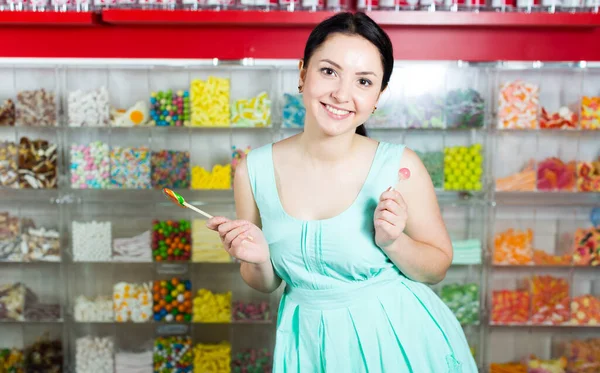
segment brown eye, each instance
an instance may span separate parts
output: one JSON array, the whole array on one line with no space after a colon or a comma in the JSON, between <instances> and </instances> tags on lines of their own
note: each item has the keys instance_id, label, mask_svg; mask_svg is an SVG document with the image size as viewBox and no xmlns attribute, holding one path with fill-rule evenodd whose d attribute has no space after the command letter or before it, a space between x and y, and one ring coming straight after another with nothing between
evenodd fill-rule
<instances>
[{"instance_id":1,"label":"brown eye","mask_svg":"<svg viewBox=\"0 0 600 373\"><path fill-rule=\"evenodd\" d=\"M334 75L335 73L335 71L333 69L329 68L322 68L321 71L323 73L326 75Z\"/></svg>"},{"instance_id":2,"label":"brown eye","mask_svg":"<svg viewBox=\"0 0 600 373\"><path fill-rule=\"evenodd\" d=\"M360 79L359 82L359 84L366 86L368 86L372 85L372 82L370 80L366 79Z\"/></svg>"}]
</instances>

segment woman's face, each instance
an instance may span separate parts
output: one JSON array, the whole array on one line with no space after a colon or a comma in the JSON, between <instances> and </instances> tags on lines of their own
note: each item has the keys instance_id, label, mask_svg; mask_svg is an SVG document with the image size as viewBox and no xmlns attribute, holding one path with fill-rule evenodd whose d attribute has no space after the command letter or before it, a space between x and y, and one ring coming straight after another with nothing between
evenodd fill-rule
<instances>
[{"instance_id":1,"label":"woman's face","mask_svg":"<svg viewBox=\"0 0 600 373\"><path fill-rule=\"evenodd\" d=\"M352 131L365 122L376 106L380 93L382 83L383 69L380 53L376 47L364 38L355 35L333 34L313 53L308 64L301 72L299 84L303 86L303 99L306 109L306 126L318 126L325 134L333 136Z\"/></svg>"}]
</instances>

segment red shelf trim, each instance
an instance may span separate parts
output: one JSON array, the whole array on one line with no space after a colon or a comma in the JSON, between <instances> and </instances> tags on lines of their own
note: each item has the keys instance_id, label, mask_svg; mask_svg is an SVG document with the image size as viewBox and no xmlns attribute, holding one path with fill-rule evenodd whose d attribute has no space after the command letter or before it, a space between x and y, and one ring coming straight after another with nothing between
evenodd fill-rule
<instances>
[{"instance_id":1,"label":"red shelf trim","mask_svg":"<svg viewBox=\"0 0 600 373\"><path fill-rule=\"evenodd\" d=\"M7 11L5 12L0 12L0 26L90 26L96 24L100 16L91 12L45 12L23 11Z\"/></svg>"},{"instance_id":2,"label":"red shelf trim","mask_svg":"<svg viewBox=\"0 0 600 373\"><path fill-rule=\"evenodd\" d=\"M330 12L298 12L276 11L218 11L202 10L198 11L176 10L172 11L164 10L133 10L109 9L102 12L102 20L107 23L116 24L133 25L137 24L146 25L150 24L175 25L220 26L238 26L249 27L253 26L268 27L292 27L313 26L336 13Z\"/></svg>"}]
</instances>

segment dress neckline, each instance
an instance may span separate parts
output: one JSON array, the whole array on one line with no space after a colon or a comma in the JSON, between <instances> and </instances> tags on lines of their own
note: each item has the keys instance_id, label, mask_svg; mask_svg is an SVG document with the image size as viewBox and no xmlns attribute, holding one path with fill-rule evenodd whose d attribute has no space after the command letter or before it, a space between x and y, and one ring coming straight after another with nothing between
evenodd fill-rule
<instances>
[{"instance_id":1,"label":"dress neckline","mask_svg":"<svg viewBox=\"0 0 600 373\"><path fill-rule=\"evenodd\" d=\"M331 221L340 218L354 208L364 193L366 188L369 184L376 165L378 161L382 143L378 142L376 150L367 175L358 193L350 205L341 212L331 217L322 219L302 219L294 217L287 212L283 206L276 180L275 168L273 154L273 144L269 145L270 171L274 190L275 198L277 202L277 206L280 210L287 218L300 223L321 223Z\"/></svg>"}]
</instances>

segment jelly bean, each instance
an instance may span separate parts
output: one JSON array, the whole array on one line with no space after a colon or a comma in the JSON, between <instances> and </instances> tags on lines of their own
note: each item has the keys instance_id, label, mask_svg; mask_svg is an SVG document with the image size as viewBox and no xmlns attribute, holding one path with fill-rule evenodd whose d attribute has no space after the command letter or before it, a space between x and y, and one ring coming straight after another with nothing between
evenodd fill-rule
<instances>
[{"instance_id":1,"label":"jelly bean","mask_svg":"<svg viewBox=\"0 0 600 373\"><path fill-rule=\"evenodd\" d=\"M572 111L566 106L561 106L557 112L552 113L548 113L546 109L542 107L539 122L541 129L576 129L578 122L578 115Z\"/></svg>"},{"instance_id":2,"label":"jelly bean","mask_svg":"<svg viewBox=\"0 0 600 373\"><path fill-rule=\"evenodd\" d=\"M0 372L13 373L25 373L24 364L24 359L22 351L14 348L12 349L5 348L0 350Z\"/></svg>"},{"instance_id":3,"label":"jelly bean","mask_svg":"<svg viewBox=\"0 0 600 373\"><path fill-rule=\"evenodd\" d=\"M571 301L571 318L568 324L577 325L587 325L596 326L600 325L600 298L592 295L582 295L584 296L574 297Z\"/></svg>"},{"instance_id":4,"label":"jelly bean","mask_svg":"<svg viewBox=\"0 0 600 373\"><path fill-rule=\"evenodd\" d=\"M529 320L530 302L529 292L523 291L500 290L493 292L492 302L491 321L497 324L520 324L525 323Z\"/></svg>"},{"instance_id":5,"label":"jelly bean","mask_svg":"<svg viewBox=\"0 0 600 373\"><path fill-rule=\"evenodd\" d=\"M573 249L574 247L573 262L575 266L600 266L600 227L582 228L576 230L574 236Z\"/></svg>"},{"instance_id":6,"label":"jelly bean","mask_svg":"<svg viewBox=\"0 0 600 373\"><path fill-rule=\"evenodd\" d=\"M535 162L534 160L530 160L521 171L511 175L496 179L495 184L496 191L535 191L536 187L536 177Z\"/></svg>"},{"instance_id":7,"label":"jelly bean","mask_svg":"<svg viewBox=\"0 0 600 373\"><path fill-rule=\"evenodd\" d=\"M191 100L191 126L205 126L226 127L230 126L230 80L227 78L221 78L210 76L207 81L196 79L191 82L190 92Z\"/></svg>"},{"instance_id":8,"label":"jelly bean","mask_svg":"<svg viewBox=\"0 0 600 373\"><path fill-rule=\"evenodd\" d=\"M16 123L20 126L34 126L53 127L57 126L57 106L54 92L39 89L31 91L22 91L17 94L16 109Z\"/></svg>"},{"instance_id":9,"label":"jelly bean","mask_svg":"<svg viewBox=\"0 0 600 373\"><path fill-rule=\"evenodd\" d=\"M551 277L553 276L534 276L530 279L531 295L531 320L533 324L542 324L557 325L565 323L569 318L569 285L566 279Z\"/></svg>"},{"instance_id":10,"label":"jelly bean","mask_svg":"<svg viewBox=\"0 0 600 373\"><path fill-rule=\"evenodd\" d=\"M471 88L465 89L456 89L448 92L445 99L445 111L446 128L483 128L485 112L484 114L485 103L483 98L479 92Z\"/></svg>"},{"instance_id":11,"label":"jelly bean","mask_svg":"<svg viewBox=\"0 0 600 373\"><path fill-rule=\"evenodd\" d=\"M190 280L176 278L166 281L154 281L152 292L154 321L180 322L190 322L192 318L191 288ZM184 285L184 288L178 287L180 283ZM183 294L183 298L178 296Z\"/></svg>"},{"instance_id":12,"label":"jelly bean","mask_svg":"<svg viewBox=\"0 0 600 373\"><path fill-rule=\"evenodd\" d=\"M575 188L576 170L576 164L574 161L568 162L564 162L558 158L554 157L550 157L538 163L537 170L537 189L541 191L571 191Z\"/></svg>"},{"instance_id":13,"label":"jelly bean","mask_svg":"<svg viewBox=\"0 0 600 373\"><path fill-rule=\"evenodd\" d=\"M581 119L580 123L581 129L588 130L600 130L600 97L595 97L583 96L581 103Z\"/></svg>"},{"instance_id":14,"label":"jelly bean","mask_svg":"<svg viewBox=\"0 0 600 373\"><path fill-rule=\"evenodd\" d=\"M171 336L167 337L157 337L154 343L153 364L153 373L188 373L192 372L194 359L193 355L192 342L191 337L187 336Z\"/></svg>"},{"instance_id":15,"label":"jelly bean","mask_svg":"<svg viewBox=\"0 0 600 373\"><path fill-rule=\"evenodd\" d=\"M190 184L190 155L188 151L178 151L163 150L156 152L152 152L151 159L151 175L152 187L156 189L170 188L171 189L182 189L189 188Z\"/></svg>"},{"instance_id":16,"label":"jelly bean","mask_svg":"<svg viewBox=\"0 0 600 373\"><path fill-rule=\"evenodd\" d=\"M433 184L434 188L443 188L444 178L444 153L440 151L438 152L433 151L429 152L422 152L416 151L417 154L423 163L429 174Z\"/></svg>"},{"instance_id":17,"label":"jelly bean","mask_svg":"<svg viewBox=\"0 0 600 373\"><path fill-rule=\"evenodd\" d=\"M109 187L110 180L109 176L110 162L110 153L108 144L96 140L88 145L84 145L72 144L70 154L71 162L70 166L71 170L71 188L76 189L105 189Z\"/></svg>"},{"instance_id":18,"label":"jelly bean","mask_svg":"<svg viewBox=\"0 0 600 373\"><path fill-rule=\"evenodd\" d=\"M113 188L138 189L149 189L152 187L151 182L151 153L149 148L145 147L134 148L118 147L112 147L110 154L110 183Z\"/></svg>"},{"instance_id":19,"label":"jelly bean","mask_svg":"<svg viewBox=\"0 0 600 373\"><path fill-rule=\"evenodd\" d=\"M248 322L267 321L271 320L271 312L270 308L269 303L265 301L261 302L253 303L247 303L239 301L234 301L232 308L232 320L240 322Z\"/></svg>"},{"instance_id":20,"label":"jelly bean","mask_svg":"<svg viewBox=\"0 0 600 373\"><path fill-rule=\"evenodd\" d=\"M219 294L206 289L200 289L193 301L193 322L202 323L227 323L231 322L231 299L232 293L230 292Z\"/></svg>"},{"instance_id":21,"label":"jelly bean","mask_svg":"<svg viewBox=\"0 0 600 373\"><path fill-rule=\"evenodd\" d=\"M30 346L25 349L25 363L28 372L63 372L63 348L61 340L50 340L46 338L42 338Z\"/></svg>"},{"instance_id":22,"label":"jelly bean","mask_svg":"<svg viewBox=\"0 0 600 373\"><path fill-rule=\"evenodd\" d=\"M271 125L271 101L266 92L262 92L256 96L250 99L244 99L236 100L234 104L231 107L231 113L232 117L231 121L231 125L235 127L267 127Z\"/></svg>"},{"instance_id":23,"label":"jelly bean","mask_svg":"<svg viewBox=\"0 0 600 373\"><path fill-rule=\"evenodd\" d=\"M191 257L191 225L189 221L185 220L176 221L172 220L161 221L155 220L153 223L152 244L153 256L155 261L188 261Z\"/></svg>"},{"instance_id":24,"label":"jelly bean","mask_svg":"<svg viewBox=\"0 0 600 373\"><path fill-rule=\"evenodd\" d=\"M479 308L480 304L479 291L479 287L476 283L464 284L451 284L443 286L440 293L440 297L445 304L450 308L458 320L463 325L479 324Z\"/></svg>"},{"instance_id":25,"label":"jelly bean","mask_svg":"<svg viewBox=\"0 0 600 373\"><path fill-rule=\"evenodd\" d=\"M258 350L254 349L247 349L234 355L232 359L232 373L257 372L272 372L272 354L266 349L262 349Z\"/></svg>"},{"instance_id":26,"label":"jelly bean","mask_svg":"<svg viewBox=\"0 0 600 373\"><path fill-rule=\"evenodd\" d=\"M100 87L100 88L85 92L81 90L77 90L69 93L68 98L68 125L71 127L99 127L108 126L110 122L109 97L108 91L106 87Z\"/></svg>"},{"instance_id":27,"label":"jelly bean","mask_svg":"<svg viewBox=\"0 0 600 373\"><path fill-rule=\"evenodd\" d=\"M303 99L301 94L289 94L285 93L284 96L284 105L282 114L283 118L282 127L287 128L303 128L304 126L305 115L306 111L304 106Z\"/></svg>"},{"instance_id":28,"label":"jelly bean","mask_svg":"<svg viewBox=\"0 0 600 373\"><path fill-rule=\"evenodd\" d=\"M15 126L15 105L13 101L9 99L6 99L0 108L0 126Z\"/></svg>"},{"instance_id":29,"label":"jelly bean","mask_svg":"<svg viewBox=\"0 0 600 373\"><path fill-rule=\"evenodd\" d=\"M39 189L43 188L48 189L53 189L57 188L57 145L44 140L35 140L31 141L26 137L22 137L19 146L19 154L18 165L20 178L19 183L20 188L25 189Z\"/></svg>"},{"instance_id":30,"label":"jelly bean","mask_svg":"<svg viewBox=\"0 0 600 373\"><path fill-rule=\"evenodd\" d=\"M600 192L600 157L598 157L596 161L590 162L577 162L577 171L576 175L577 179L576 183L577 185L577 191L582 192Z\"/></svg>"},{"instance_id":31,"label":"jelly bean","mask_svg":"<svg viewBox=\"0 0 600 373\"><path fill-rule=\"evenodd\" d=\"M184 126L189 126L191 122L190 99L189 91L180 90L176 92L169 91L160 91L151 93L150 106L151 125L162 126L175 126L179 127Z\"/></svg>"},{"instance_id":32,"label":"jelly bean","mask_svg":"<svg viewBox=\"0 0 600 373\"><path fill-rule=\"evenodd\" d=\"M501 85L499 98L498 119L498 129L534 129L538 127L537 115L539 102L539 86L518 80L513 82L507 82Z\"/></svg>"},{"instance_id":33,"label":"jelly bean","mask_svg":"<svg viewBox=\"0 0 600 373\"><path fill-rule=\"evenodd\" d=\"M211 189L215 190L218 189L222 190L227 189L231 189L232 183L232 172L230 163L225 165L217 165L213 166L212 172L205 169L199 166L194 166L192 169L192 178L191 189Z\"/></svg>"},{"instance_id":34,"label":"jelly bean","mask_svg":"<svg viewBox=\"0 0 600 373\"><path fill-rule=\"evenodd\" d=\"M146 322L150 320L153 315L153 297L151 289L151 284L144 283L140 284L121 282L113 285L113 303L114 307L115 321L120 322L125 322L129 321L138 322Z\"/></svg>"},{"instance_id":35,"label":"jelly bean","mask_svg":"<svg viewBox=\"0 0 600 373\"><path fill-rule=\"evenodd\" d=\"M494 243L493 264L514 265L524 265L532 263L533 253L533 249L532 245L533 237L533 231L530 229L523 231L511 229L495 234Z\"/></svg>"},{"instance_id":36,"label":"jelly bean","mask_svg":"<svg viewBox=\"0 0 600 373\"><path fill-rule=\"evenodd\" d=\"M407 128L434 128L439 129L444 128L444 98L441 96L428 93L415 97L410 97L405 100L403 107L403 112L405 119Z\"/></svg>"},{"instance_id":37,"label":"jelly bean","mask_svg":"<svg viewBox=\"0 0 600 373\"><path fill-rule=\"evenodd\" d=\"M470 191L478 191L482 190L483 158L481 152L482 149L481 144L475 144L469 147L465 146L448 147L444 149L444 188L447 190L459 191L463 190Z\"/></svg>"},{"instance_id":38,"label":"jelly bean","mask_svg":"<svg viewBox=\"0 0 600 373\"><path fill-rule=\"evenodd\" d=\"M229 373L231 370L231 346L228 341L217 344L199 344L194 347L194 372L199 373Z\"/></svg>"}]
</instances>

